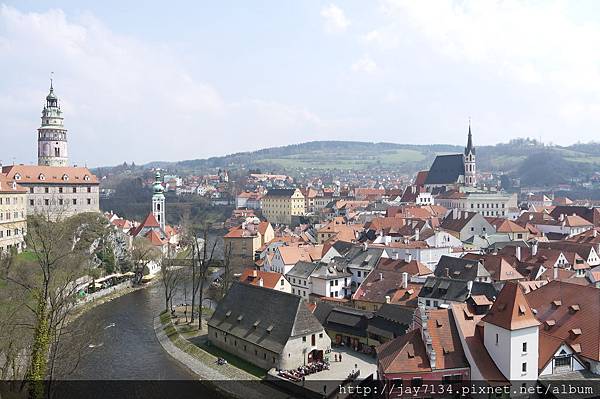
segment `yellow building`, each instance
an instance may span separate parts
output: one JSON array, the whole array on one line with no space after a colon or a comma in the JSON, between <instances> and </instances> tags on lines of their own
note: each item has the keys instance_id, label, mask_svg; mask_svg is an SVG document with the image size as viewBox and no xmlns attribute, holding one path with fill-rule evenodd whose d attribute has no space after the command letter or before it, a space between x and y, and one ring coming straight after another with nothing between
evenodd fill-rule
<instances>
[{"instance_id":1,"label":"yellow building","mask_svg":"<svg viewBox=\"0 0 600 399\"><path fill-rule=\"evenodd\" d=\"M14 248L20 253L24 246L24 237L26 232L27 202L27 190L19 185L15 181L0 173L0 251L7 251Z\"/></svg>"},{"instance_id":2,"label":"yellow building","mask_svg":"<svg viewBox=\"0 0 600 399\"><path fill-rule=\"evenodd\" d=\"M270 189L262 199L262 213L265 218L272 223L277 224L284 224L288 225L292 224L292 216L300 216L305 214L305 198L299 189Z\"/></svg>"}]
</instances>

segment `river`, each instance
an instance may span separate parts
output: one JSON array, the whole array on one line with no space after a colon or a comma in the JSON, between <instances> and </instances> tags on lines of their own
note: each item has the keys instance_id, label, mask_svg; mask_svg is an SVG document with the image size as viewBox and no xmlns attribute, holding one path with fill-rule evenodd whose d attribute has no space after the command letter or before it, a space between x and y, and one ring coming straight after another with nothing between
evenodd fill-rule
<instances>
[{"instance_id":1,"label":"river","mask_svg":"<svg viewBox=\"0 0 600 399\"><path fill-rule=\"evenodd\" d=\"M83 330L94 325L95 333L91 339L92 348L86 342L83 355L74 371L64 375L59 375L58 379L72 382L58 382L58 397L80 397L85 392L85 397L114 398L126 397L155 398L167 397L171 398L188 397L215 397L216 393L201 383L192 381L198 378L166 353L156 338L153 326L153 319L164 307L164 302L161 285L157 284L145 289L135 291L94 308L74 321L72 327ZM69 364L64 364L59 368L64 369Z\"/></svg>"}]
</instances>

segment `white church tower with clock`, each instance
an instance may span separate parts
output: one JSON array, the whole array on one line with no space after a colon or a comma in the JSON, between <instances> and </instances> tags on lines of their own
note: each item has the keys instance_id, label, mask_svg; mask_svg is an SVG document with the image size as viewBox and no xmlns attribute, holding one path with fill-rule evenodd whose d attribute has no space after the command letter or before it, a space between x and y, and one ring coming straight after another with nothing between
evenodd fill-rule
<instances>
[{"instance_id":1,"label":"white church tower with clock","mask_svg":"<svg viewBox=\"0 0 600 399\"><path fill-rule=\"evenodd\" d=\"M41 126L38 130L38 166L54 166L63 167L68 166L67 131L64 126L62 112L57 98L54 92L52 78L51 80L50 91L46 98L46 104L42 111L42 121Z\"/></svg>"}]
</instances>

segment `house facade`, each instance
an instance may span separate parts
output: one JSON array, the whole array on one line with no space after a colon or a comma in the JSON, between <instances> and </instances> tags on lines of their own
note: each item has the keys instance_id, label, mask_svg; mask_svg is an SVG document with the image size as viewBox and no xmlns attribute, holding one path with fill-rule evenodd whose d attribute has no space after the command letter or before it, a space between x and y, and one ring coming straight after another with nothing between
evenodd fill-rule
<instances>
[{"instance_id":1,"label":"house facade","mask_svg":"<svg viewBox=\"0 0 600 399\"><path fill-rule=\"evenodd\" d=\"M11 180L2 174L0 174L0 252L7 252L13 249L20 253L24 246L24 238L26 233L27 221L27 190L19 185L15 180Z\"/></svg>"},{"instance_id":2,"label":"house facade","mask_svg":"<svg viewBox=\"0 0 600 399\"><path fill-rule=\"evenodd\" d=\"M208 338L212 345L237 356L265 370L273 368L287 370L328 358L331 347L331 340L318 320L310 311L300 296L246 284L234 283L220 303L208 323Z\"/></svg>"},{"instance_id":3,"label":"house facade","mask_svg":"<svg viewBox=\"0 0 600 399\"><path fill-rule=\"evenodd\" d=\"M288 225L292 224L292 216L300 216L305 214L305 199L302 193L299 189L271 189L262 197L261 204L264 217L271 223Z\"/></svg>"}]
</instances>

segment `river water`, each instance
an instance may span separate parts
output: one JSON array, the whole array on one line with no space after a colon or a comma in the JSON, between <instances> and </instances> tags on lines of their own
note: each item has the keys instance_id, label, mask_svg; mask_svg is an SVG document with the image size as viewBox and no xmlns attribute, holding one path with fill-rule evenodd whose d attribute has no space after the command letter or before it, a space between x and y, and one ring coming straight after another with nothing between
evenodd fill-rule
<instances>
[{"instance_id":1,"label":"river water","mask_svg":"<svg viewBox=\"0 0 600 399\"><path fill-rule=\"evenodd\" d=\"M86 342L83 346L83 354L74 371L57 376L59 380L71 380L67 382L58 382L56 390L60 393L55 397L89 397L108 398L135 397L144 398L215 397L217 393L200 382L192 382L197 377L166 353L156 338L153 326L153 320L165 306L160 283L150 287L130 293L94 308L75 320L72 326L76 329L87 329L93 325L95 331L89 341L92 347ZM69 364L61 364L58 368L66 369Z\"/></svg>"}]
</instances>

